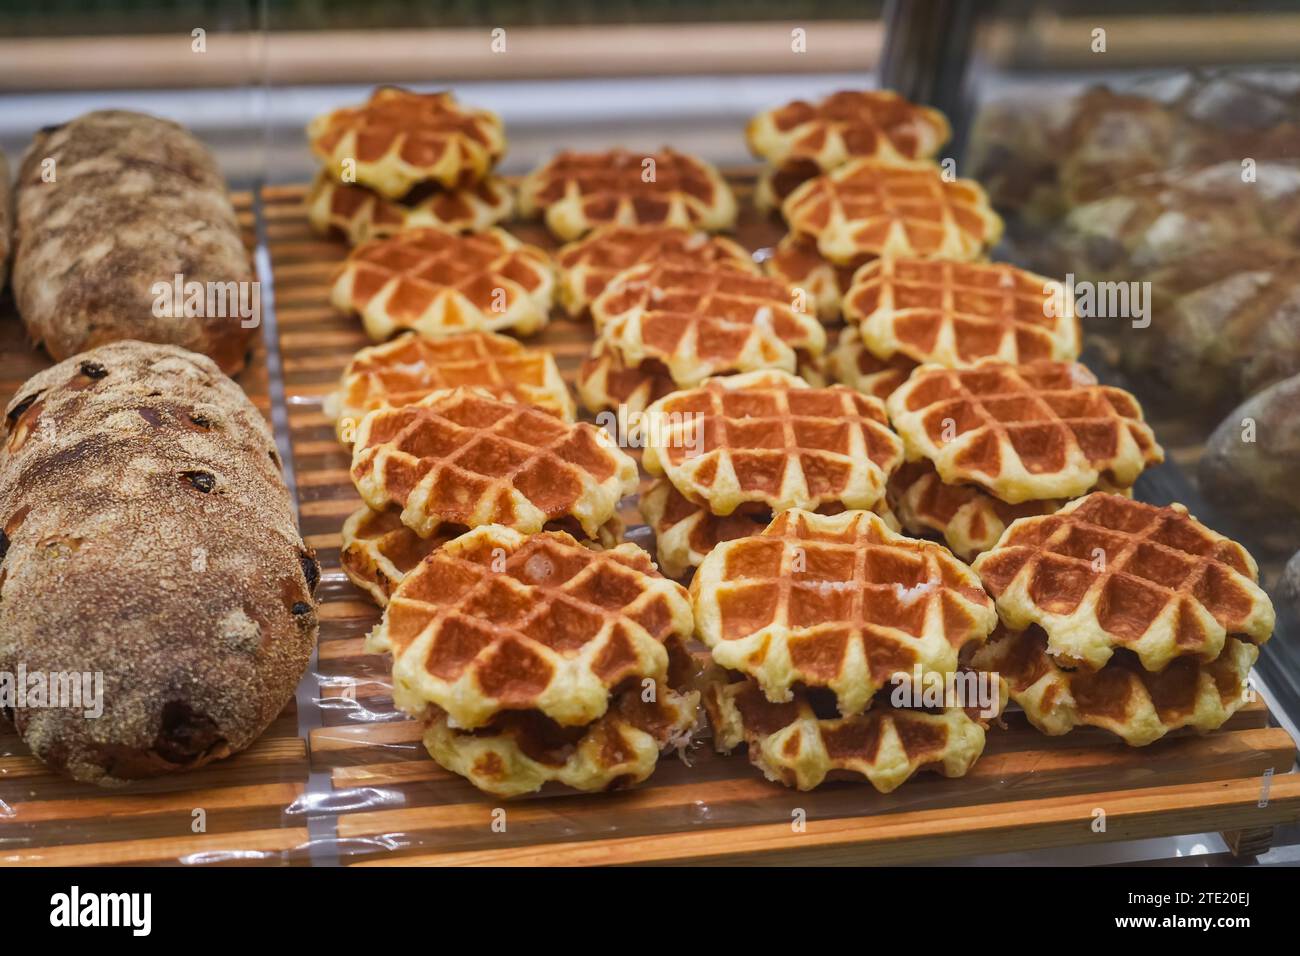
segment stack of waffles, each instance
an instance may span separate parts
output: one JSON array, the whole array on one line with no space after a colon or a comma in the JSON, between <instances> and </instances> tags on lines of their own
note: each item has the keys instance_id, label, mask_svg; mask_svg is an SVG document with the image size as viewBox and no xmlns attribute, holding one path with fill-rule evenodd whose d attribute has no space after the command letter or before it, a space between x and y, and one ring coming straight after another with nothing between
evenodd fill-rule
<instances>
[{"instance_id":1,"label":"stack of waffles","mask_svg":"<svg viewBox=\"0 0 1300 956\"><path fill-rule=\"evenodd\" d=\"M692 607L685 588L662 577L643 550L629 543L606 551L590 551L565 532L524 534L500 524L489 524L450 540L411 570L391 596L382 621L366 639L369 652L392 654L394 704L425 722L424 744L436 762L487 792L507 798L532 792L553 781L581 790L604 790L640 782L652 774L662 750L686 745L696 722L699 692L688 689L692 666L683 646L693 627Z\"/></svg>"},{"instance_id":2,"label":"stack of waffles","mask_svg":"<svg viewBox=\"0 0 1300 956\"><path fill-rule=\"evenodd\" d=\"M710 648L714 665L704 685L704 703L717 749L724 752L746 743L749 758L769 779L806 791L835 776L865 778L880 792L890 792L920 769L933 769L950 778L964 775L984 750L986 723L1000 713L1004 692L996 678L961 669L961 659L984 642L998 621L993 604L973 572L940 545L907 538L892 531L878 515L854 509L830 517L796 509L782 512L757 535L722 543L705 558L691 584L697 634Z\"/></svg>"},{"instance_id":3,"label":"stack of waffles","mask_svg":"<svg viewBox=\"0 0 1300 956\"><path fill-rule=\"evenodd\" d=\"M1030 722L1044 733L1059 736L1079 726L1103 727L1133 746L1146 745L1181 727L1204 732L1218 728L1249 699L1248 673L1274 626L1274 609L1258 582L1257 564L1241 545L1206 528L1181 505L1154 506L1100 491L1070 503L1053 514L1015 520L994 547L976 559L973 567L996 602L1001 625L996 635L972 657L974 667L999 671Z\"/></svg>"},{"instance_id":4,"label":"stack of waffles","mask_svg":"<svg viewBox=\"0 0 1300 956\"><path fill-rule=\"evenodd\" d=\"M939 112L911 103L887 91L838 92L817 104L796 101L754 117L747 130L751 150L769 162L756 196L761 209L779 209L790 230L765 263L768 273L803 291L824 320L837 318L856 269L881 257L944 258L957 261L979 260L1001 236L1002 224L976 182L956 178L932 160L949 135L949 124Z\"/></svg>"},{"instance_id":5,"label":"stack of waffles","mask_svg":"<svg viewBox=\"0 0 1300 956\"><path fill-rule=\"evenodd\" d=\"M780 281L757 274L751 260L730 243L712 239L696 244L696 262L685 256L669 256L635 265L613 276L589 306L598 333L591 354L578 373L577 388L584 405L593 412L615 408L634 416L675 389L697 387L709 377L771 369L794 372L801 363L823 355L826 333L815 317L800 309L798 298Z\"/></svg>"},{"instance_id":6,"label":"stack of waffles","mask_svg":"<svg viewBox=\"0 0 1300 956\"><path fill-rule=\"evenodd\" d=\"M658 479L641 497L640 509L655 534L659 566L671 577L685 577L721 542L757 534L779 513L791 508L834 513L848 509L875 510L894 528L898 527L885 502L888 478L903 460L902 442L890 428L882 401L840 385L818 388L784 371L763 370L709 379L695 388L672 392L649 406L643 423L643 466Z\"/></svg>"},{"instance_id":7,"label":"stack of waffles","mask_svg":"<svg viewBox=\"0 0 1300 956\"><path fill-rule=\"evenodd\" d=\"M905 528L916 534L940 534L953 551L968 560L993 546L1013 519L1056 512L1066 501L1102 488L1128 496L1132 485L1146 468L1163 460L1163 454L1134 397L1122 389L1101 385L1086 367L1076 362L1042 359L1016 364L987 358L967 368L951 369L935 364L920 365L888 399L890 417L905 446L908 462L891 479L890 500Z\"/></svg>"},{"instance_id":8,"label":"stack of waffles","mask_svg":"<svg viewBox=\"0 0 1300 956\"><path fill-rule=\"evenodd\" d=\"M489 111L464 107L448 92L421 94L394 87L379 87L362 105L335 110L312 119L307 131L312 151L323 165L307 196L308 218L315 229L323 235L340 235L353 244L392 235L409 228L437 227L454 231L481 231L510 216L514 203L509 187L491 172L505 151L506 141L501 120Z\"/></svg>"}]
</instances>

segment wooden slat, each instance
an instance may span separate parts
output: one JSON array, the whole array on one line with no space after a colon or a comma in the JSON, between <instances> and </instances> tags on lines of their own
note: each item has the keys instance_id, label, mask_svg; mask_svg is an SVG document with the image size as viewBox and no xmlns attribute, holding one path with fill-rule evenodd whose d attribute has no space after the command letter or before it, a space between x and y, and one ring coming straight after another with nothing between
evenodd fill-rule
<instances>
[{"instance_id":1,"label":"wooden slat","mask_svg":"<svg viewBox=\"0 0 1300 956\"><path fill-rule=\"evenodd\" d=\"M805 832L796 833L789 823L730 828L723 831L685 830L648 839L633 837L444 853L399 855L363 860L356 865L525 866L727 863L738 862L799 865L856 864L893 865L992 852L1019 851L1219 830L1245 819L1259 827L1292 821L1300 815L1300 775L1291 774L1275 779L1267 807L1259 807L1260 785L1258 780L1234 780L1131 791L1096 792L1083 804L1075 796L985 804L977 814L967 807L935 809L877 817L808 820ZM1106 832L1097 834L1092 828L1094 808L1105 810Z\"/></svg>"}]
</instances>

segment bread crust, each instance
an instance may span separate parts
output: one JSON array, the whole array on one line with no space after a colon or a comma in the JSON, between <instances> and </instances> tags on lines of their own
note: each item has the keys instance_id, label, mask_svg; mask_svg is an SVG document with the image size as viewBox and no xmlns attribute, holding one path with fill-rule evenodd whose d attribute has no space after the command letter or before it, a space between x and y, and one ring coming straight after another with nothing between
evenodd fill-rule
<instances>
[{"instance_id":1,"label":"bread crust","mask_svg":"<svg viewBox=\"0 0 1300 956\"><path fill-rule=\"evenodd\" d=\"M155 316L155 283L172 283L178 273L186 283L250 283L254 276L222 177L209 150L180 125L150 116L124 111L98 111L38 132L20 163L17 185L13 283L16 302L31 338L58 361L103 343L129 339L175 344L212 356L228 375L243 368L255 329L238 315ZM53 182L45 181L46 160L53 160Z\"/></svg>"},{"instance_id":2,"label":"bread crust","mask_svg":"<svg viewBox=\"0 0 1300 956\"><path fill-rule=\"evenodd\" d=\"M5 410L0 468L0 672L103 674L103 714L95 719L71 708L19 708L7 714L35 757L79 780L107 784L198 767L248 746L284 708L308 662L319 629L313 595L320 567L298 534L270 429L239 388L207 358L173 346L120 341L74 357L36 375L20 388Z\"/></svg>"}]
</instances>

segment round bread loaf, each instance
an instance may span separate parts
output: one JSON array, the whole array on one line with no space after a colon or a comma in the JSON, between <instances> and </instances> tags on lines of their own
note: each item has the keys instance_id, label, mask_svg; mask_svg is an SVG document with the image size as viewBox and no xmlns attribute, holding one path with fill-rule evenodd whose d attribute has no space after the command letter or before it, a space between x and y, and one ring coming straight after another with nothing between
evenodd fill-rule
<instances>
[{"instance_id":1,"label":"round bread loaf","mask_svg":"<svg viewBox=\"0 0 1300 956\"><path fill-rule=\"evenodd\" d=\"M197 767L247 747L284 708L309 660L319 626L312 596L320 566L299 535L270 429L239 388L207 358L173 346L121 341L83 353L38 374L20 387L5 411L0 463L0 681L7 675L102 675L101 715L93 701L79 707L18 705L0 691L0 704L35 756L78 779L106 784Z\"/></svg>"},{"instance_id":2,"label":"round bread loaf","mask_svg":"<svg viewBox=\"0 0 1300 956\"><path fill-rule=\"evenodd\" d=\"M105 343L127 339L176 344L211 356L228 375L243 368L255 328L253 274L224 182L209 150L180 125L150 116L123 111L98 111L38 133L20 163L17 185L13 283L17 305L31 338L58 360Z\"/></svg>"}]
</instances>

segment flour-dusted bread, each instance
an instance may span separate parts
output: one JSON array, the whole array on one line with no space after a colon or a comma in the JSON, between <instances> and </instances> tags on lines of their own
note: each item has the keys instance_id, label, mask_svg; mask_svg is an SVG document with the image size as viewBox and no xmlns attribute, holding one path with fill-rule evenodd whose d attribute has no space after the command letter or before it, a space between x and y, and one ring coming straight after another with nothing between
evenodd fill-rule
<instances>
[{"instance_id":1,"label":"flour-dusted bread","mask_svg":"<svg viewBox=\"0 0 1300 956\"><path fill-rule=\"evenodd\" d=\"M231 291L248 306L254 301L253 275L225 185L211 153L183 127L162 119L124 111L99 111L39 132L21 161L16 188L16 220L13 280L16 301L31 338L58 359L113 341L129 339L175 344L211 356L228 375L243 368L259 316L244 315L228 301ZM177 274L203 292L201 308L171 294L161 301L158 283L175 286Z\"/></svg>"},{"instance_id":2,"label":"flour-dusted bread","mask_svg":"<svg viewBox=\"0 0 1300 956\"><path fill-rule=\"evenodd\" d=\"M169 345L120 342L83 353L38 374L20 387L4 412L0 466L0 678L4 675L102 674L102 716L92 716L94 700L75 707L19 706L0 695L6 714L37 758L82 780L107 784L197 767L249 746L285 706L309 660L319 625L312 595L320 567L299 536L269 427L239 388L207 358Z\"/></svg>"}]
</instances>

